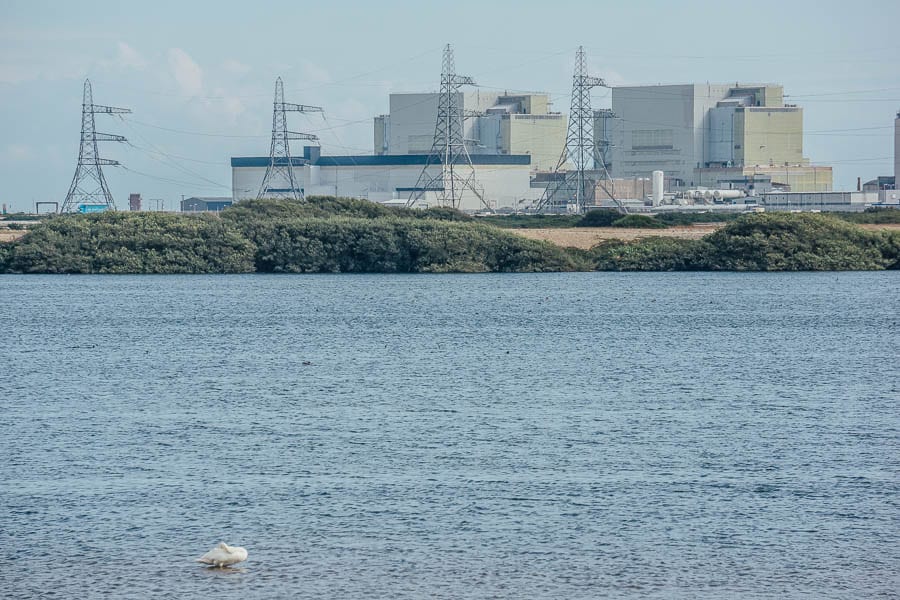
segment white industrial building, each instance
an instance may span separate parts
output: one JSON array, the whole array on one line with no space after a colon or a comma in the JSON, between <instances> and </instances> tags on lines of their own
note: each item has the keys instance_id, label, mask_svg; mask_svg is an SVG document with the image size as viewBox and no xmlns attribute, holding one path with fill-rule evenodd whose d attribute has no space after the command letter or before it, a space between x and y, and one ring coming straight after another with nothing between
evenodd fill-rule
<instances>
[{"instance_id":1,"label":"white industrial building","mask_svg":"<svg viewBox=\"0 0 900 600\"><path fill-rule=\"evenodd\" d=\"M878 192L832 192L772 192L764 194L758 197L759 206L768 211L808 211L829 212L833 211L846 212L860 212L880 202L880 196Z\"/></svg>"},{"instance_id":2,"label":"white industrial building","mask_svg":"<svg viewBox=\"0 0 900 600\"><path fill-rule=\"evenodd\" d=\"M327 195L362 198L378 202L405 201L420 183L420 176L429 158L427 154L338 156L321 156L318 147L305 147L303 157L293 157L294 173L305 195ZM530 188L531 168L530 155L491 155L471 154L475 177L492 209L518 209L538 198L542 190ZM233 196L235 202L245 199L256 198L270 159L266 157L235 157L231 159ZM485 208L474 194L464 194L460 206L462 210L473 212ZM437 204L434 192L426 192L417 205L421 207ZM439 162L428 166L428 174L440 175L442 166ZM287 182L271 182L271 188L287 187Z\"/></svg>"},{"instance_id":3,"label":"white industrial building","mask_svg":"<svg viewBox=\"0 0 900 600\"><path fill-rule=\"evenodd\" d=\"M329 195L363 198L378 202L405 201L415 192L418 207L438 204L436 190L424 190L421 186L433 176L439 176L443 168L438 157L429 157L434 139L439 97L438 93L403 93L389 95L390 113L374 119L374 156L321 156L319 147L305 147L303 157L293 157L294 173L305 195ZM457 101L465 115L463 135L475 172L476 187L482 192L485 203L493 210L518 210L540 198L543 189L530 187L534 171L555 169L564 146L567 128L566 115L550 112L550 99L548 94L516 94L477 91L458 93ZM269 162L269 157L234 157L231 162L234 201L256 197ZM462 194L460 209L473 212L486 209L481 200L470 190ZM287 182L270 182L270 190L288 186ZM456 165L466 177L469 165ZM420 177L427 163L427 176Z\"/></svg>"},{"instance_id":4,"label":"white industrial building","mask_svg":"<svg viewBox=\"0 0 900 600\"><path fill-rule=\"evenodd\" d=\"M612 176L620 178L647 177L655 170L663 170L676 187L733 187L736 181L750 187L755 177L770 176L773 186L793 191L830 191L832 184L831 167L811 165L809 159L803 156L802 108L784 103L782 86L767 84L689 84L675 85L617 87L612 90L612 112L596 112L595 131L600 131L610 138L607 166Z\"/></svg>"}]
</instances>

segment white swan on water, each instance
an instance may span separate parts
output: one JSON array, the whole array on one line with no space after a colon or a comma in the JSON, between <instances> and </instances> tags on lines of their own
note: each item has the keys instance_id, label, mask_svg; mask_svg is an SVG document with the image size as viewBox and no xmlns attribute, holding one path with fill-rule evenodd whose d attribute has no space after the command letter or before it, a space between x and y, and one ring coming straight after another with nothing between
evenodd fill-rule
<instances>
[{"instance_id":1,"label":"white swan on water","mask_svg":"<svg viewBox=\"0 0 900 600\"><path fill-rule=\"evenodd\" d=\"M195 561L217 567L230 566L246 560L248 556L247 550L242 547L230 546L223 541Z\"/></svg>"}]
</instances>

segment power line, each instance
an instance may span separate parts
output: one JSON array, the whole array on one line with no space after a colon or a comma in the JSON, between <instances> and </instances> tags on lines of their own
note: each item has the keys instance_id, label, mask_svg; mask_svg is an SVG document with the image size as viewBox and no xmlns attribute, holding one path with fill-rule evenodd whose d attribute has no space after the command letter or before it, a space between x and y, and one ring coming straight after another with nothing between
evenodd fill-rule
<instances>
[{"instance_id":1,"label":"power line","mask_svg":"<svg viewBox=\"0 0 900 600\"><path fill-rule=\"evenodd\" d=\"M209 186L202 184L158 176L136 170L123 165L120 167L126 171L145 177L163 182L176 184L184 186L199 188L206 188Z\"/></svg>"},{"instance_id":2,"label":"power line","mask_svg":"<svg viewBox=\"0 0 900 600\"><path fill-rule=\"evenodd\" d=\"M208 137L225 138L256 139L269 137L262 135L245 135L223 134L203 132L191 131L165 127L144 122L133 119L123 119L123 120L143 126L155 129L189 135Z\"/></svg>"},{"instance_id":3,"label":"power line","mask_svg":"<svg viewBox=\"0 0 900 600\"><path fill-rule=\"evenodd\" d=\"M130 146L138 150L145 152L150 159L162 164L166 164L189 176L197 178L218 187L230 189L230 186L225 186L202 175L186 167L179 162L174 160L174 156L167 153L150 142L129 126L132 131L152 149L149 151L129 142ZM154 153L162 157L162 159L154 155ZM212 163L217 164L221 165L221 163Z\"/></svg>"}]
</instances>

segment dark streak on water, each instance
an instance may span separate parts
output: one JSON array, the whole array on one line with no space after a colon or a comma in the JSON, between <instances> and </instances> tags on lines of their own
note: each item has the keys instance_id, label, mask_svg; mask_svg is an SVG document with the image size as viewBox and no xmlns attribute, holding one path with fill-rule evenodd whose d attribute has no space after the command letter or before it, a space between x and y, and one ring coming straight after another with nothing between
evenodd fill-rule
<instances>
[{"instance_id":1,"label":"dark streak on water","mask_svg":"<svg viewBox=\"0 0 900 600\"><path fill-rule=\"evenodd\" d=\"M900 272L846 274L580 274L473 276L0 277L0 457L0 595L19 598L160 597L453 598L670 598L894 597L900 586L900 381L898 377ZM221 539L248 547L251 556L242 571L208 570L189 562Z\"/></svg>"}]
</instances>

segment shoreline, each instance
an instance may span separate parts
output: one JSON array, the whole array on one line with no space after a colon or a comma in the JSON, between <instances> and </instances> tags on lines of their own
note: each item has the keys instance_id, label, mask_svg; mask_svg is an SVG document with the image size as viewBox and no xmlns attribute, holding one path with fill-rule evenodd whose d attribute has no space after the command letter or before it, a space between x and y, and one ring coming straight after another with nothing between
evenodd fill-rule
<instances>
[{"instance_id":1,"label":"shoreline","mask_svg":"<svg viewBox=\"0 0 900 600\"><path fill-rule=\"evenodd\" d=\"M530 239L549 242L561 247L567 247L588 250L599 243L611 240L618 240L629 242L644 238L655 237L686 239L699 239L724 227L727 223L701 223L684 226L674 226L663 229L651 228L621 228L617 227L571 228L509 229L506 230ZM869 231L900 231L900 224L856 224L856 226Z\"/></svg>"},{"instance_id":2,"label":"shoreline","mask_svg":"<svg viewBox=\"0 0 900 600\"><path fill-rule=\"evenodd\" d=\"M701 223L663 228L580 227L564 228L500 228L504 231L532 240L548 242L562 248L575 248L587 251L599 243L611 240L630 242L650 237L685 239L699 239L724 227L727 223ZM0 243L13 243L27 234L29 230L20 230L0 229ZM856 226L869 231L900 231L900 224L856 224Z\"/></svg>"}]
</instances>

